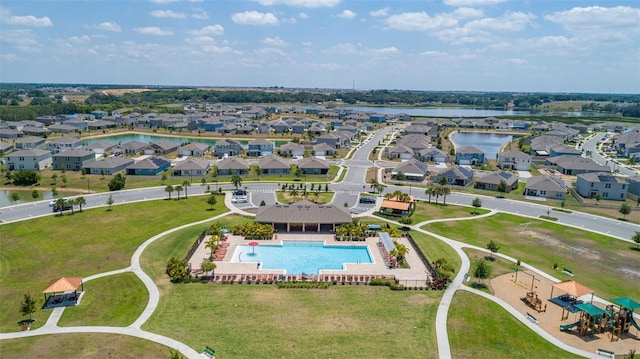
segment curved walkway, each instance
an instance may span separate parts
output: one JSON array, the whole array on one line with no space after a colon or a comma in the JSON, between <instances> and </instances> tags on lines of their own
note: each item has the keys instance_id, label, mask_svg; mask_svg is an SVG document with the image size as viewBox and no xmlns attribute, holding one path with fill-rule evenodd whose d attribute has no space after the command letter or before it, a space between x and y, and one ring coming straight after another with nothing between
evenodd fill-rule
<instances>
[{"instance_id":1,"label":"curved walkway","mask_svg":"<svg viewBox=\"0 0 640 359\"><path fill-rule=\"evenodd\" d=\"M151 237L138 247L131 258L131 266L122 269L101 273L84 278L85 282L96 279L128 272L133 272L144 284L148 292L148 301L146 307L137 319L130 325L126 327L98 326L59 327L57 324L63 313L65 308L61 307L53 309L46 323L40 328L29 331L6 333L0 333L0 340L7 339L13 339L43 335L69 333L105 333L127 335L149 340L171 348L178 351L187 358L194 359L202 358L200 353L183 343L171 338L143 330L140 327L148 320L156 309L160 299L160 293L154 282L142 269L140 259L146 248L155 241L171 233L193 226L213 221L233 213L246 214L234 206L228 206L232 210L210 218L176 227ZM228 194L225 203L230 200L230 194Z\"/></svg>"}]
</instances>

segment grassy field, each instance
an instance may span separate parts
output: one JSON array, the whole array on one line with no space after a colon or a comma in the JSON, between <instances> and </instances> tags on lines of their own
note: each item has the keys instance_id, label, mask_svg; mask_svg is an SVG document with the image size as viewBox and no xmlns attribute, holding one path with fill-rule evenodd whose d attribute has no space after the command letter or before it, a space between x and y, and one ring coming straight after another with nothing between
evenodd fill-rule
<instances>
[{"instance_id":1,"label":"grassy field","mask_svg":"<svg viewBox=\"0 0 640 359\"><path fill-rule=\"evenodd\" d=\"M325 204L331 202L334 196L334 192L326 192L322 191L318 191L318 197L315 196L315 191L308 191L306 199L312 202L320 204ZM298 190L298 194L295 198L291 195L289 191L276 191L277 202L283 204L296 202L304 199L300 190Z\"/></svg>"},{"instance_id":2,"label":"grassy field","mask_svg":"<svg viewBox=\"0 0 640 359\"><path fill-rule=\"evenodd\" d=\"M429 220L445 218L460 218L473 216L488 213L489 211L481 208L477 209L477 208L452 205L442 205L442 199L440 199L439 204L436 205L433 197L431 203L425 202L420 202L416 203L416 209L412 217L415 224ZM471 213L476 212L478 213Z\"/></svg>"},{"instance_id":3,"label":"grassy field","mask_svg":"<svg viewBox=\"0 0 640 359\"><path fill-rule=\"evenodd\" d=\"M449 314L447 325L453 358L520 358L524 359L535 358L579 358L554 346L526 327L496 304L486 299L468 292L458 291L454 296Z\"/></svg>"},{"instance_id":4,"label":"grassy field","mask_svg":"<svg viewBox=\"0 0 640 359\"><path fill-rule=\"evenodd\" d=\"M418 246L420 251L422 251L430 262L433 262L441 258L445 259L458 271L462 263L460 258L452 247L441 241L433 237L418 231L411 231L411 235Z\"/></svg>"},{"instance_id":5,"label":"grassy field","mask_svg":"<svg viewBox=\"0 0 640 359\"><path fill-rule=\"evenodd\" d=\"M477 279L473 277L473 269L476 263L481 260L489 260L487 262L491 269L491 275L486 279L479 282L484 285L485 285L488 293L494 294L493 288L489 284L490 279L497 277L504 274L514 272L516 267L514 263L506 260L499 257L491 256L484 252L468 248L463 249L471 261L471 268L469 274L471 277L471 281L463 283L472 287L475 283L479 283Z\"/></svg>"},{"instance_id":6,"label":"grassy field","mask_svg":"<svg viewBox=\"0 0 640 359\"><path fill-rule=\"evenodd\" d=\"M42 306L44 297L40 294L50 280L63 276L86 276L111 270L127 267L135 248L153 235L182 224L204 219L223 212L224 204L220 201L211 212L204 198L190 198L189 200L175 201L158 200L113 207L112 212L102 208L88 210L72 215L43 217L30 220L2 225L0 239L0 287L0 332L20 330L16 322L22 319L18 309L24 293L30 293L38 300L37 309ZM34 329L42 325L46 320L50 312L38 309L34 315L38 321L32 325Z\"/></svg>"},{"instance_id":7,"label":"grassy field","mask_svg":"<svg viewBox=\"0 0 640 359\"><path fill-rule=\"evenodd\" d=\"M640 298L640 286L634 285L640 276L640 251L631 249L636 246L610 237L543 221L533 220L507 214L498 214L479 221L442 222L427 225L422 228L455 240L483 247L492 239L501 247L499 251L526 262L552 274L561 280L573 279L595 290L596 294L606 299L628 296L632 298ZM561 268L569 268L576 276L571 277L552 269L554 262ZM526 228L521 224L530 223Z\"/></svg>"},{"instance_id":8,"label":"grassy field","mask_svg":"<svg viewBox=\"0 0 640 359\"><path fill-rule=\"evenodd\" d=\"M85 293L79 306L66 308L58 323L61 326L129 326L141 314L148 300L148 293L145 287L135 274L130 272L96 279L84 284Z\"/></svg>"},{"instance_id":9,"label":"grassy field","mask_svg":"<svg viewBox=\"0 0 640 359\"><path fill-rule=\"evenodd\" d=\"M0 356L4 359L47 358L75 358L98 359L110 358L127 359L145 359L170 358L170 348L150 341L128 336L112 334L63 334L40 336L0 341Z\"/></svg>"},{"instance_id":10,"label":"grassy field","mask_svg":"<svg viewBox=\"0 0 640 359\"><path fill-rule=\"evenodd\" d=\"M142 266L156 281L162 294L158 309L143 329L171 336L195 348L211 345L221 357L250 357L271 358L294 357L376 357L392 348L401 349L403 358L437 358L434 327L435 313L442 291L391 291L385 287L353 286L339 286L321 290L278 289L270 285L249 286L245 285L193 284L171 284L163 273L167 257L183 254L201 229L191 228L170 235L152 244L143 255Z\"/></svg>"}]
</instances>

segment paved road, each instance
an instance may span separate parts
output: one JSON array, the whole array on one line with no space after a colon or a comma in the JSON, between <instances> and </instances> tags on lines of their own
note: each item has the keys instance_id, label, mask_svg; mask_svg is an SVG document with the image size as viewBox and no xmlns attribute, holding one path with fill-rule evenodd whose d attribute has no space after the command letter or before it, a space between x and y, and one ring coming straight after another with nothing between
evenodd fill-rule
<instances>
[{"instance_id":1,"label":"paved road","mask_svg":"<svg viewBox=\"0 0 640 359\"><path fill-rule=\"evenodd\" d=\"M617 171L621 174L627 176L634 176L640 174L639 172L631 169L623 165L618 164L611 160L603 156L598 152L597 143L603 139L606 135L606 133L598 133L582 144L583 154L590 150L592 159L599 164L609 166L613 171Z\"/></svg>"}]
</instances>

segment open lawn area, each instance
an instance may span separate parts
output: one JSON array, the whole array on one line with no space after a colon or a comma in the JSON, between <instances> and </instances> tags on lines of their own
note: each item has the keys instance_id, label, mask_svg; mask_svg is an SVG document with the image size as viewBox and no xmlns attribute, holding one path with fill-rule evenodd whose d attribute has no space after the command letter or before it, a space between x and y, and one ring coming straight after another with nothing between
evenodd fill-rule
<instances>
[{"instance_id":1,"label":"open lawn area","mask_svg":"<svg viewBox=\"0 0 640 359\"><path fill-rule=\"evenodd\" d=\"M503 253L519 259L551 274L562 280L573 279L595 290L596 294L606 299L622 297L640 298L640 286L636 285L640 277L640 251L632 250L636 245L606 236L574 228L566 227L554 223L506 214L497 214L481 220L432 223L422 228L458 241L484 247L491 239L500 246L499 253ZM571 277L561 272L563 267L570 269L576 276ZM559 271L552 270L554 262L558 264Z\"/></svg>"},{"instance_id":2,"label":"open lawn area","mask_svg":"<svg viewBox=\"0 0 640 359\"><path fill-rule=\"evenodd\" d=\"M414 224L429 220L445 218L459 218L475 216L476 215L488 213L489 211L485 209L453 205L442 205L442 200L437 204L434 202L416 202L416 210L412 216Z\"/></svg>"},{"instance_id":3,"label":"open lawn area","mask_svg":"<svg viewBox=\"0 0 640 359\"><path fill-rule=\"evenodd\" d=\"M107 358L130 359L153 359L170 357L170 348L150 341L129 336L112 334L96 334L82 333L80 334L63 334L39 336L25 338L0 341L0 354L3 359L46 358L76 358L99 359Z\"/></svg>"},{"instance_id":4,"label":"open lawn area","mask_svg":"<svg viewBox=\"0 0 640 359\"><path fill-rule=\"evenodd\" d=\"M169 256L182 256L202 228L190 228L172 234L152 244L142 256L143 269L154 278L162 294L158 309L143 329L173 337L195 348L211 345L221 357L299 358L304 357L344 358L377 357L393 349L394 355L406 358L437 358L434 325L436 310L442 291L392 291L385 287L357 286L335 286L328 289L280 289L271 285L228 285L201 283L171 284L163 271ZM225 224L226 216L219 221Z\"/></svg>"},{"instance_id":5,"label":"open lawn area","mask_svg":"<svg viewBox=\"0 0 640 359\"><path fill-rule=\"evenodd\" d=\"M453 299L447 325L453 358L520 358L524 359L535 358L580 358L554 346L529 329L499 306L491 301L474 294L463 291L457 291Z\"/></svg>"},{"instance_id":6,"label":"open lawn area","mask_svg":"<svg viewBox=\"0 0 640 359\"><path fill-rule=\"evenodd\" d=\"M135 203L113 207L110 212L105 208L90 209L62 216L49 216L2 225L0 239L0 304L0 332L19 331L18 321L24 318L19 313L19 306L24 294L29 293L37 299L36 310L33 316L38 321L31 326L35 329L45 323L51 311L38 309L43 305L44 298L41 294L51 279L66 276L79 276L83 277L129 266L132 254L139 245L152 236L169 229L187 223L212 217L226 210L221 200L211 212L204 199L195 197L187 200L175 201L160 200ZM91 281L86 290L91 291Z\"/></svg>"},{"instance_id":7,"label":"open lawn area","mask_svg":"<svg viewBox=\"0 0 640 359\"><path fill-rule=\"evenodd\" d=\"M334 192L314 191L308 191L306 198L309 201L320 204L325 204L331 202L334 196ZM301 190L297 190L297 193L295 197L291 195L291 191L276 191L276 195L278 203L284 204L296 202L305 199ZM318 193L317 197L315 194Z\"/></svg>"},{"instance_id":8,"label":"open lawn area","mask_svg":"<svg viewBox=\"0 0 640 359\"><path fill-rule=\"evenodd\" d=\"M79 306L66 308L57 325L61 326L126 326L131 324L142 312L148 302L148 293L144 285L134 273L130 272L100 278L84 283L85 293Z\"/></svg>"}]
</instances>

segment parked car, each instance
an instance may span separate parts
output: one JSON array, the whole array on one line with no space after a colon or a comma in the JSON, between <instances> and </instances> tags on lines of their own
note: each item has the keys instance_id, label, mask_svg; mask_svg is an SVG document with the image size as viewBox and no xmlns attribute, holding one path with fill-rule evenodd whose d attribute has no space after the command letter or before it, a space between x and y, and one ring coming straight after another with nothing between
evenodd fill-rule
<instances>
[{"instance_id":1,"label":"parked car","mask_svg":"<svg viewBox=\"0 0 640 359\"><path fill-rule=\"evenodd\" d=\"M231 203L235 204L236 203L248 203L248 200L246 196L239 196L232 198Z\"/></svg>"},{"instance_id":2,"label":"parked car","mask_svg":"<svg viewBox=\"0 0 640 359\"><path fill-rule=\"evenodd\" d=\"M246 190L242 189L236 189L238 190L234 190L233 193L234 196L246 196L247 193Z\"/></svg>"},{"instance_id":3,"label":"parked car","mask_svg":"<svg viewBox=\"0 0 640 359\"><path fill-rule=\"evenodd\" d=\"M375 197L363 196L361 198L360 196L359 202L362 204L374 204L376 203L376 199Z\"/></svg>"},{"instance_id":4,"label":"parked car","mask_svg":"<svg viewBox=\"0 0 640 359\"><path fill-rule=\"evenodd\" d=\"M65 210L71 210L73 205L66 203L65 204L62 208L63 212ZM61 211L61 207L55 204L52 207L53 212L57 212Z\"/></svg>"}]
</instances>

